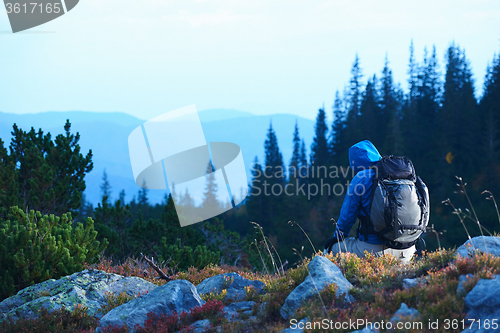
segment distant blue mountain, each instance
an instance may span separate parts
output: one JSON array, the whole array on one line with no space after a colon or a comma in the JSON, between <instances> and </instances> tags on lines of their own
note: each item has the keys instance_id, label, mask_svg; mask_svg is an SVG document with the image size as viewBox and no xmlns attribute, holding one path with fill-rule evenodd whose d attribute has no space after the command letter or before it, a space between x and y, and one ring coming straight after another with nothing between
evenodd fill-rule
<instances>
[{"instance_id":1,"label":"distant blue mountain","mask_svg":"<svg viewBox=\"0 0 500 333\"><path fill-rule=\"evenodd\" d=\"M15 122L22 130L29 130L32 126L36 129L41 128L45 133L50 132L53 137L64 132L64 126L66 119L70 119L73 133L79 132L81 136L80 145L85 155L92 148L94 168L86 177L87 188L85 192L86 200L96 205L100 201L101 195L100 186L102 182L103 171L106 170L112 189L112 200L116 199L121 189L125 190L127 202L137 195L139 188L134 182L128 150L128 137L132 130L146 121L124 113L116 112L101 113L80 111L69 111L67 112L50 112L20 115L4 113L0 113L0 137L6 146L10 145L12 126ZM314 133L314 124L312 120L288 114L278 114L262 116L257 116L248 112L226 109L212 109L198 112L200 117L207 141L224 141L236 143L240 146L247 169L247 174L250 181L250 166L256 155L263 163L264 149L264 143L269 125L272 122L285 163L288 164L292 154L292 141L295 122L299 125L300 133L309 149ZM149 199L151 203L160 203L164 197L166 191L149 190Z\"/></svg>"}]
</instances>

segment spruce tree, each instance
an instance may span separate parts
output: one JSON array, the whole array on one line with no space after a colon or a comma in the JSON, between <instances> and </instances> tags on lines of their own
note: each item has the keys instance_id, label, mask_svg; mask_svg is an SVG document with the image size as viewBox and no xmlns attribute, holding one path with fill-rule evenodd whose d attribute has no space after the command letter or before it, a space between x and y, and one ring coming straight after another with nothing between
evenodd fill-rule
<instances>
[{"instance_id":1,"label":"spruce tree","mask_svg":"<svg viewBox=\"0 0 500 333\"><path fill-rule=\"evenodd\" d=\"M296 178L298 175L300 165L301 153L301 141L299 133L299 129L297 121L296 120L293 136L293 150L292 155L289 166L290 175L290 179L292 178Z\"/></svg>"},{"instance_id":2,"label":"spruce tree","mask_svg":"<svg viewBox=\"0 0 500 333\"><path fill-rule=\"evenodd\" d=\"M482 123L482 132L484 133L482 146L484 147L484 157L483 158L486 162L488 178L497 180L496 182L500 181L498 174L495 170L494 166L500 164L500 132L498 128L500 124L500 55L498 55L493 59L493 63L487 68L487 73L485 79L483 93L480 103L480 107Z\"/></svg>"},{"instance_id":3,"label":"spruce tree","mask_svg":"<svg viewBox=\"0 0 500 333\"><path fill-rule=\"evenodd\" d=\"M215 182L215 178L213 170L214 170L213 166L211 162L209 162L206 171L206 175L208 175L207 179L203 198L202 207L210 208L212 209L219 206L220 204L217 198L218 187Z\"/></svg>"},{"instance_id":4,"label":"spruce tree","mask_svg":"<svg viewBox=\"0 0 500 333\"><path fill-rule=\"evenodd\" d=\"M138 204L142 206L146 206L148 203L148 190L145 182L144 180L142 187L139 189L138 194Z\"/></svg>"},{"instance_id":5,"label":"spruce tree","mask_svg":"<svg viewBox=\"0 0 500 333\"><path fill-rule=\"evenodd\" d=\"M307 180L307 174L309 166L307 156L307 152L305 143L304 139L301 140L300 149L300 174L302 182L306 182Z\"/></svg>"},{"instance_id":6,"label":"spruce tree","mask_svg":"<svg viewBox=\"0 0 500 333\"><path fill-rule=\"evenodd\" d=\"M480 122L477 110L477 102L474 95L474 86L470 66L464 51L453 43L447 50L446 58L447 62L443 96L443 105L440 119L441 127L441 135L440 140L443 169L451 176L459 174L463 177L467 178L473 175L482 162L477 148L481 144L479 136L477 134L480 129ZM451 163L444 163L445 156L449 153L455 157ZM453 186L449 182L448 186Z\"/></svg>"},{"instance_id":7,"label":"spruce tree","mask_svg":"<svg viewBox=\"0 0 500 333\"><path fill-rule=\"evenodd\" d=\"M316 119L315 130L315 134L311 148L311 166L317 168L321 166L327 166L329 160L329 155L327 137L328 128L326 122L326 116L324 108L320 108Z\"/></svg>"},{"instance_id":8,"label":"spruce tree","mask_svg":"<svg viewBox=\"0 0 500 333\"><path fill-rule=\"evenodd\" d=\"M390 152L390 154L401 155L403 150L401 146L402 140L400 129L401 109L400 98L401 96L398 90L395 86L393 82L392 72L389 67L389 62L387 56L386 57L384 67L382 73L380 93L381 95L380 102L381 114L379 127L385 135L383 146L378 148L382 150Z\"/></svg>"},{"instance_id":9,"label":"spruce tree","mask_svg":"<svg viewBox=\"0 0 500 333\"><path fill-rule=\"evenodd\" d=\"M349 147L359 141L362 137L359 121L362 96L362 73L358 56L357 53L351 71L351 76L347 99L348 97L347 106L346 131L345 130L346 144Z\"/></svg>"},{"instance_id":10,"label":"spruce tree","mask_svg":"<svg viewBox=\"0 0 500 333\"><path fill-rule=\"evenodd\" d=\"M346 113L343 101L338 90L336 92L334 103L332 107L333 113L333 120L331 132L329 145L330 149L330 154L334 163L338 165L342 163L342 157L344 156L347 144L346 143L345 133L346 125Z\"/></svg>"},{"instance_id":11,"label":"spruce tree","mask_svg":"<svg viewBox=\"0 0 500 333\"><path fill-rule=\"evenodd\" d=\"M363 138L371 141L376 146L381 146L382 142L381 143L382 132L380 128L376 126L381 116L377 86L377 79L375 75L370 79L368 79L366 87L364 91L360 109L361 114L360 121L360 126L363 134Z\"/></svg>"},{"instance_id":12,"label":"spruce tree","mask_svg":"<svg viewBox=\"0 0 500 333\"><path fill-rule=\"evenodd\" d=\"M106 170L107 169L104 169L102 179L102 183L100 186L101 191L103 199L104 197L108 200L111 194L111 186L109 182L108 177Z\"/></svg>"},{"instance_id":13,"label":"spruce tree","mask_svg":"<svg viewBox=\"0 0 500 333\"><path fill-rule=\"evenodd\" d=\"M267 134L267 138L264 145L265 153L265 159L266 173L269 173L273 176L268 179L271 184L284 184L286 174L283 161L283 158L279 148L277 138L271 123Z\"/></svg>"}]
</instances>

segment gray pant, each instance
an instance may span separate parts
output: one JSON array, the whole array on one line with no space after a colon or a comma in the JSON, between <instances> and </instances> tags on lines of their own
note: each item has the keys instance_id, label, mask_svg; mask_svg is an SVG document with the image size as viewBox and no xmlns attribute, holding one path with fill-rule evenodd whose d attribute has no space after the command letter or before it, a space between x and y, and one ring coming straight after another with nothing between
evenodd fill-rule
<instances>
[{"instance_id":1,"label":"gray pant","mask_svg":"<svg viewBox=\"0 0 500 333\"><path fill-rule=\"evenodd\" d=\"M377 257L381 257L385 254L390 254L397 258L401 262L408 263L414 254L416 250L415 246L409 247L411 248L401 250L389 248L382 244L371 244L360 240L353 237L350 237L341 242L334 244L331 252L335 255L341 252L349 252L357 255L358 257L363 258L364 256L364 251L372 253Z\"/></svg>"}]
</instances>

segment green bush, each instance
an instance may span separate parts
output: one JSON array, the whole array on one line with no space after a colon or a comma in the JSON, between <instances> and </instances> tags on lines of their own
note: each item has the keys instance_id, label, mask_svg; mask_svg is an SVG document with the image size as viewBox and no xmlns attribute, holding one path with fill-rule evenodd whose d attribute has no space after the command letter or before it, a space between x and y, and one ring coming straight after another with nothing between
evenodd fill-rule
<instances>
[{"instance_id":1,"label":"green bush","mask_svg":"<svg viewBox=\"0 0 500 333\"><path fill-rule=\"evenodd\" d=\"M167 245L167 240L164 236L162 243L161 253L159 257L161 261L168 262L169 265L175 269L184 271L191 267L201 269L211 264L218 264L220 260L220 253L208 250L206 246L199 245L198 244L194 250L188 246L182 246L180 239L177 239L175 244L171 245Z\"/></svg>"},{"instance_id":2,"label":"green bush","mask_svg":"<svg viewBox=\"0 0 500 333\"><path fill-rule=\"evenodd\" d=\"M56 279L82 270L85 262L91 262L95 261L108 244L107 239L101 243L96 240L97 233L94 229L92 218L88 218L84 224L78 222L75 227L71 214L64 214L60 217L43 215L32 210L27 214L17 207L12 207L7 220L0 222L0 300L10 296L24 288L52 278Z\"/></svg>"}]
</instances>

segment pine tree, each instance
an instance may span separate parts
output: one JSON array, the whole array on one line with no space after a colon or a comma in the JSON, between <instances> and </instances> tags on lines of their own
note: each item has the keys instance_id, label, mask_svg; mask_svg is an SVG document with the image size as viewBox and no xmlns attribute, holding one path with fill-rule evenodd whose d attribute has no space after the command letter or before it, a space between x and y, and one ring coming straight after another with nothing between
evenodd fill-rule
<instances>
[{"instance_id":1,"label":"pine tree","mask_svg":"<svg viewBox=\"0 0 500 333\"><path fill-rule=\"evenodd\" d=\"M492 64L488 66L484 84L483 95L480 102L481 118L483 120L482 125L482 131L485 135L483 140L484 150L484 158L486 161L488 178L500 181L498 175L495 171L494 165L500 165L500 131L497 129L500 124L500 55L497 55L493 60Z\"/></svg>"},{"instance_id":2,"label":"pine tree","mask_svg":"<svg viewBox=\"0 0 500 333\"><path fill-rule=\"evenodd\" d=\"M214 170L213 166L210 161L207 166L206 172L207 178L204 194L202 205L202 207L213 209L220 206L220 204L217 198L218 187L215 181Z\"/></svg>"},{"instance_id":3,"label":"pine tree","mask_svg":"<svg viewBox=\"0 0 500 333\"><path fill-rule=\"evenodd\" d=\"M109 182L108 177L106 170L107 169L104 169L102 179L102 183L100 187L102 195L103 198L107 198L104 200L108 200L111 194L111 186Z\"/></svg>"},{"instance_id":4,"label":"pine tree","mask_svg":"<svg viewBox=\"0 0 500 333\"><path fill-rule=\"evenodd\" d=\"M402 155L400 124L401 114L401 106L400 99L401 95L398 90L394 85L391 71L388 66L389 62L387 56L386 57L384 67L382 73L380 94L381 94L380 102L381 114L379 126L380 130L385 133L384 144L381 149L395 155Z\"/></svg>"},{"instance_id":5,"label":"pine tree","mask_svg":"<svg viewBox=\"0 0 500 333\"><path fill-rule=\"evenodd\" d=\"M125 260L125 255L130 253L130 249L128 239L128 229L132 216L129 205L125 205L119 200L116 201L114 205L110 204L107 196L103 196L101 203L98 204L93 213L95 222L94 225L97 232L97 240L103 242L106 238L109 243L105 253L107 257L112 257L119 260Z\"/></svg>"},{"instance_id":6,"label":"pine tree","mask_svg":"<svg viewBox=\"0 0 500 333\"><path fill-rule=\"evenodd\" d=\"M337 164L341 163L343 155L345 154L346 146L345 130L346 124L346 114L343 101L338 90L336 92L334 103L332 107L333 113L333 120L330 139L329 149L333 161Z\"/></svg>"},{"instance_id":7,"label":"pine tree","mask_svg":"<svg viewBox=\"0 0 500 333\"><path fill-rule=\"evenodd\" d=\"M441 177L435 172L436 168L430 161L435 161L442 160L442 155L440 158L439 148L436 149L436 144L440 139L440 130L437 117L440 111L442 83L435 47L433 47L432 55L428 55L425 49L423 63L419 68L416 99L414 113L405 123L408 135L406 142L406 148L410 150L413 162L418 171L426 180L429 186L434 187L435 181L440 181Z\"/></svg>"},{"instance_id":8,"label":"pine tree","mask_svg":"<svg viewBox=\"0 0 500 333\"><path fill-rule=\"evenodd\" d=\"M381 113L379 105L379 100L377 88L377 79L375 75L370 79L368 79L366 87L363 96L360 109L361 114L360 121L360 125L363 134L363 138L371 141L376 146L381 146L383 142L381 141L382 131L376 125L381 116Z\"/></svg>"},{"instance_id":9,"label":"pine tree","mask_svg":"<svg viewBox=\"0 0 500 333\"><path fill-rule=\"evenodd\" d=\"M313 142L311 146L311 165L317 168L321 166L326 166L329 161L329 155L327 137L328 128L326 122L326 116L324 108L318 109L318 114L316 119L315 130L315 137L313 138Z\"/></svg>"},{"instance_id":10,"label":"pine tree","mask_svg":"<svg viewBox=\"0 0 500 333\"><path fill-rule=\"evenodd\" d=\"M94 229L93 219L89 218L83 223L74 223L70 214L64 214L60 217L52 215L43 215L39 212L32 211L26 212L17 207L12 207L6 220L0 221L0 300L13 295L20 290L32 285L45 281L52 278L56 279L82 270L85 262L90 263L95 263L107 245L106 239L102 243L96 242L97 233Z\"/></svg>"},{"instance_id":11,"label":"pine tree","mask_svg":"<svg viewBox=\"0 0 500 333\"><path fill-rule=\"evenodd\" d=\"M415 59L414 53L414 49L413 38L410 45L410 53L408 71L407 70L408 76L408 81L409 91L408 96L409 106L412 110L416 102L417 97L418 93L418 79L419 73L418 68L418 64Z\"/></svg>"},{"instance_id":12,"label":"pine tree","mask_svg":"<svg viewBox=\"0 0 500 333\"><path fill-rule=\"evenodd\" d=\"M346 141L346 146L350 146L359 141L362 137L359 121L362 96L362 81L361 83L362 75L358 55L356 54L355 60L352 66L350 84L347 97L348 98L347 109L346 129L345 133Z\"/></svg>"},{"instance_id":13,"label":"pine tree","mask_svg":"<svg viewBox=\"0 0 500 333\"><path fill-rule=\"evenodd\" d=\"M474 95L474 85L469 63L465 55L465 51L462 50L457 46L453 44L448 48L446 56L447 60L446 73L444 87L442 112L440 121L441 125L441 136L440 140L442 161L449 152L455 157L452 163L443 164L443 168L449 172L451 176L459 174L463 177L470 177L481 164L481 159L478 155L478 151L477 147L481 144L480 139L477 135L480 129L480 122L477 110L477 102Z\"/></svg>"},{"instance_id":14,"label":"pine tree","mask_svg":"<svg viewBox=\"0 0 500 333\"><path fill-rule=\"evenodd\" d=\"M285 178L285 171L284 167L283 158L279 148L277 138L271 123L267 134L267 138L264 145L265 153L265 164L266 168L272 176L269 180L271 184L284 184Z\"/></svg>"},{"instance_id":15,"label":"pine tree","mask_svg":"<svg viewBox=\"0 0 500 333\"><path fill-rule=\"evenodd\" d=\"M66 133L57 136L53 141L50 133L44 134L40 128L37 133L33 128L28 132L23 131L14 124L12 133L13 137L10 146L10 154L7 154L1 142L0 147L0 160L6 169L0 176L0 207L7 207L17 205L38 211L44 214L51 214L60 215L71 211L76 215L81 204L82 194L86 187L84 177L93 168L91 151L84 157L80 152L80 147L78 143L80 139L79 132L75 135L70 133L71 124L68 119L64 127ZM12 170L13 166L15 168L13 180Z\"/></svg>"},{"instance_id":16,"label":"pine tree","mask_svg":"<svg viewBox=\"0 0 500 333\"><path fill-rule=\"evenodd\" d=\"M298 175L300 165L301 155L301 141L299 133L299 129L297 121L296 120L293 136L293 150L292 155L289 166L290 174L290 179L292 178L296 178Z\"/></svg>"},{"instance_id":17,"label":"pine tree","mask_svg":"<svg viewBox=\"0 0 500 333\"><path fill-rule=\"evenodd\" d=\"M144 206L146 206L148 203L148 191L147 186L145 181L144 181L141 188L138 192L138 204Z\"/></svg>"},{"instance_id":18,"label":"pine tree","mask_svg":"<svg viewBox=\"0 0 500 333\"><path fill-rule=\"evenodd\" d=\"M264 212L264 196L262 193L263 189L262 184L264 180L262 167L256 155L252 164L251 172L252 176L250 189L249 191L250 193L246 205L248 207L249 215L258 221L262 221Z\"/></svg>"},{"instance_id":19,"label":"pine tree","mask_svg":"<svg viewBox=\"0 0 500 333\"><path fill-rule=\"evenodd\" d=\"M125 191L126 190L122 189L119 194L119 200L122 206L125 205L125 195L126 197Z\"/></svg>"}]
</instances>

